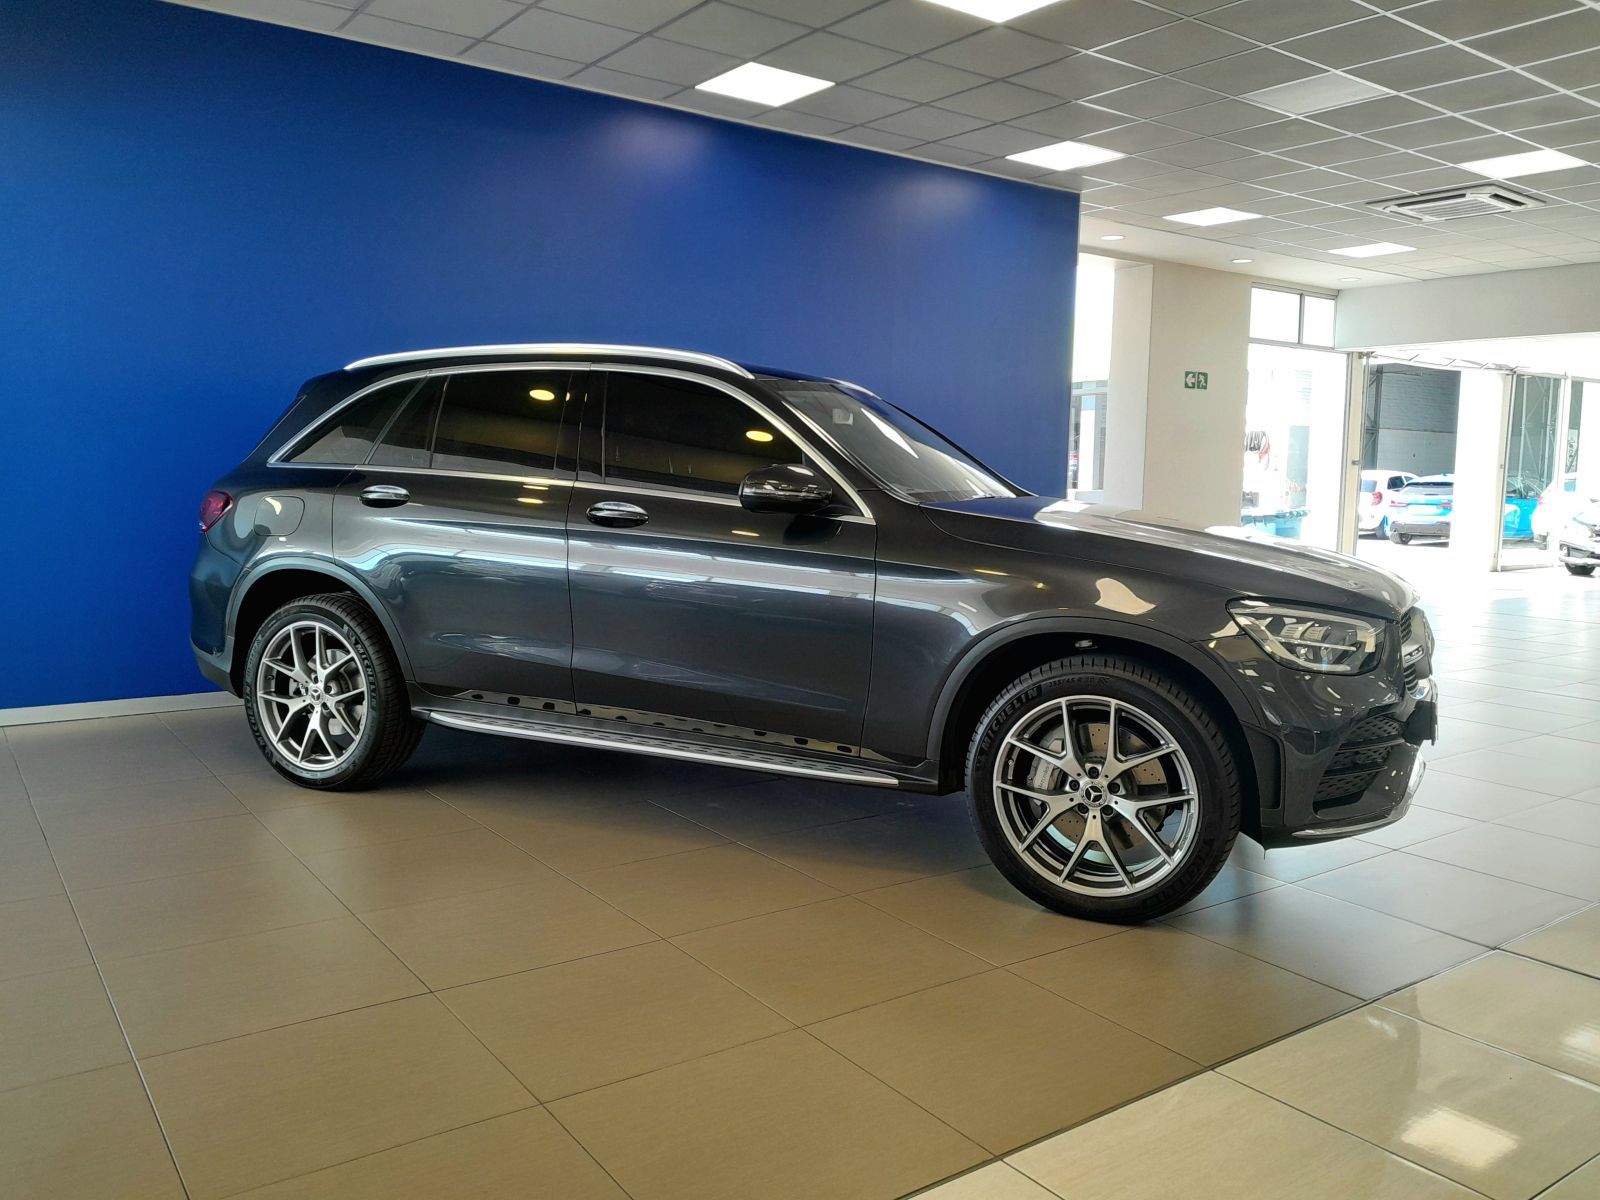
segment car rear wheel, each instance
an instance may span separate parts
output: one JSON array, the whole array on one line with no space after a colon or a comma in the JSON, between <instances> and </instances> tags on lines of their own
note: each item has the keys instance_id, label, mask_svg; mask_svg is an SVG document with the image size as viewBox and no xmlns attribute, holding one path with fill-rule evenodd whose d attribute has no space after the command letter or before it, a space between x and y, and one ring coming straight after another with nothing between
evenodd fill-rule
<instances>
[{"instance_id":1,"label":"car rear wheel","mask_svg":"<svg viewBox=\"0 0 1600 1200\"><path fill-rule=\"evenodd\" d=\"M1391 529L1388 532L1388 537L1391 542L1403 545L1410 544L1413 535L1399 532Z\"/></svg>"},{"instance_id":2,"label":"car rear wheel","mask_svg":"<svg viewBox=\"0 0 1600 1200\"><path fill-rule=\"evenodd\" d=\"M1569 563L1564 563L1566 570L1571 574L1575 576L1585 577L1590 576L1594 573L1595 567L1591 565L1580 565Z\"/></svg>"},{"instance_id":3,"label":"car rear wheel","mask_svg":"<svg viewBox=\"0 0 1600 1200\"><path fill-rule=\"evenodd\" d=\"M1078 918L1134 923L1163 915L1189 901L1213 879L1227 857L1239 829L1241 790L1233 754L1216 717L1183 687L1143 663L1118 656L1083 656L1050 663L1014 681L982 716L968 752L967 773L973 822L990 858L1011 883L1040 904Z\"/></svg>"},{"instance_id":4,"label":"car rear wheel","mask_svg":"<svg viewBox=\"0 0 1600 1200\"><path fill-rule=\"evenodd\" d=\"M361 601L344 593L302 597L279 608L262 624L250 646L244 676L244 699L249 726L264 756L275 770L300 786L321 789L356 789L373 785L405 762L417 745L425 726L410 713L403 676L381 625Z\"/></svg>"}]
</instances>

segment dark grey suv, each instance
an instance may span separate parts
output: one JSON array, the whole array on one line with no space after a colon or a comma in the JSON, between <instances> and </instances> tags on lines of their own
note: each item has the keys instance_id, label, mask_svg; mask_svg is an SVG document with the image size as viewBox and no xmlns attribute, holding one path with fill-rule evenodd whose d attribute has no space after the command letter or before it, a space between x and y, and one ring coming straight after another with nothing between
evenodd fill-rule
<instances>
[{"instance_id":1,"label":"dark grey suv","mask_svg":"<svg viewBox=\"0 0 1600 1200\"><path fill-rule=\"evenodd\" d=\"M312 789L370 786L406 761L426 723L932 794L967 789L977 830L996 864L1021 891L1058 910L1108 921L1145 919L1184 904L1218 872L1239 830L1270 846L1348 835L1398 819L1415 787L1436 716L1429 627L1405 582L1343 556L1100 514L1085 506L1026 494L902 410L851 384L676 351L596 344L464 347L371 358L311 380L253 453L206 497L192 585L194 650L206 675L241 696L261 751L282 775Z\"/></svg>"}]
</instances>

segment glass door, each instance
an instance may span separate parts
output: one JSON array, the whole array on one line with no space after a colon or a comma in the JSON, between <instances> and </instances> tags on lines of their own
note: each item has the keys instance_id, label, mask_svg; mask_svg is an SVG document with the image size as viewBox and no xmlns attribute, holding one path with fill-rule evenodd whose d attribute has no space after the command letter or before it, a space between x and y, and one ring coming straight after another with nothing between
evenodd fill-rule
<instances>
[{"instance_id":1,"label":"glass door","mask_svg":"<svg viewBox=\"0 0 1600 1200\"><path fill-rule=\"evenodd\" d=\"M1502 510L1500 567L1504 570L1549 565L1549 555L1539 543L1550 541L1548 523L1561 490L1569 432L1564 380L1560 377L1518 374L1514 376L1505 455L1505 492ZM1542 504L1546 515L1537 515Z\"/></svg>"},{"instance_id":2,"label":"glass door","mask_svg":"<svg viewBox=\"0 0 1600 1200\"><path fill-rule=\"evenodd\" d=\"M1341 497L1344 489L1348 356L1342 353L1254 342L1249 347L1242 520L1243 525L1328 549L1339 547Z\"/></svg>"}]
</instances>

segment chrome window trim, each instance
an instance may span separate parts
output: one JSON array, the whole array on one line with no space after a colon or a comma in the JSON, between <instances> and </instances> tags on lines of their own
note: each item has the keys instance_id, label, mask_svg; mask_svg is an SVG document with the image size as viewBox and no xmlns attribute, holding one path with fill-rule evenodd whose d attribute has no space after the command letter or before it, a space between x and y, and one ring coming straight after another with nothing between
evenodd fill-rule
<instances>
[{"instance_id":1,"label":"chrome window trim","mask_svg":"<svg viewBox=\"0 0 1600 1200\"><path fill-rule=\"evenodd\" d=\"M634 355L668 359L673 361L724 370L746 378L755 378L749 370L723 357L702 352L665 348L618 344L553 343L505 344L435 348L373 356L351 362L343 370L350 371L376 366L433 358L461 356L488 356L514 354L555 354L600 357L619 355Z\"/></svg>"},{"instance_id":2,"label":"chrome window trim","mask_svg":"<svg viewBox=\"0 0 1600 1200\"><path fill-rule=\"evenodd\" d=\"M742 402L783 433L821 467L823 471L848 498L857 513L833 516L829 519L858 518L874 524L870 510L856 489L839 473L838 469L787 421L753 396L728 383L691 372L640 364L594 362L591 370L662 376L704 385L720 391ZM713 498L739 504L737 497L724 497L717 494L689 488L682 489L658 488L656 494L680 498ZM622 489L644 490L652 486L622 481L604 486Z\"/></svg>"}]
</instances>

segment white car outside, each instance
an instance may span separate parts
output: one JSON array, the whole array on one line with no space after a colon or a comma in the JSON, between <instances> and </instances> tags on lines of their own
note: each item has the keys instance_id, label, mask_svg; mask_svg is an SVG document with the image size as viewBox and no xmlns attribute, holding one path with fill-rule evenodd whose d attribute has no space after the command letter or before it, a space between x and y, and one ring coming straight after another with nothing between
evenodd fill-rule
<instances>
[{"instance_id":1,"label":"white car outside","mask_svg":"<svg viewBox=\"0 0 1600 1200\"><path fill-rule=\"evenodd\" d=\"M1387 470L1364 470L1361 474L1361 493L1358 499L1358 535L1373 534L1381 537L1387 533L1388 502L1392 495L1418 476L1413 473Z\"/></svg>"}]
</instances>

